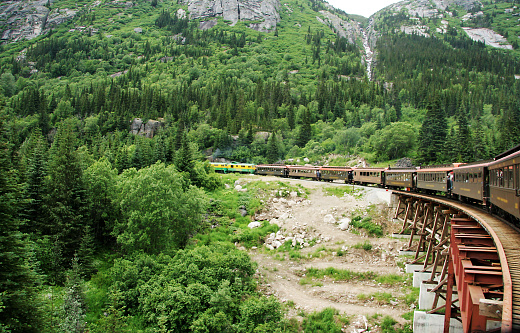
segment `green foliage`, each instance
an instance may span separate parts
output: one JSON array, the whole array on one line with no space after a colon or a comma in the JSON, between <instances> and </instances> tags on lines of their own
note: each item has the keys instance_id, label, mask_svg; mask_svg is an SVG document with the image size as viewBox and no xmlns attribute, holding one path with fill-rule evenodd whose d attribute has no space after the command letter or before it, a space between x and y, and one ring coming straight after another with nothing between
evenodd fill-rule
<instances>
[{"instance_id":1,"label":"green foliage","mask_svg":"<svg viewBox=\"0 0 520 333\"><path fill-rule=\"evenodd\" d=\"M304 320L302 326L305 332L318 333L324 333L328 332L333 333L338 333L342 332L341 328L346 322L344 321L342 322L338 319L339 311L335 309L331 308L327 308L319 312L314 312L307 316Z\"/></svg>"},{"instance_id":2,"label":"green foliage","mask_svg":"<svg viewBox=\"0 0 520 333\"><path fill-rule=\"evenodd\" d=\"M381 225L375 224L370 216L363 217L361 216L356 216L352 218L351 225L359 229L364 229L369 236L382 237L383 235L383 230Z\"/></svg>"},{"instance_id":3,"label":"green foliage","mask_svg":"<svg viewBox=\"0 0 520 333\"><path fill-rule=\"evenodd\" d=\"M202 222L202 215L205 205L205 196L201 190L189 185L186 179L171 166L167 167L159 162L151 166L138 171L134 169L125 170L118 178L117 189L119 193L117 201L124 218L115 225L114 232L118 242L128 253L141 250L150 253L157 253L178 247L183 248Z\"/></svg>"},{"instance_id":4,"label":"green foliage","mask_svg":"<svg viewBox=\"0 0 520 333\"><path fill-rule=\"evenodd\" d=\"M362 196L363 190L364 189L353 187L355 186L335 186L333 187L326 187L325 190L327 195L333 196L342 197L346 194L352 195L356 197L358 197Z\"/></svg>"},{"instance_id":5,"label":"green foliage","mask_svg":"<svg viewBox=\"0 0 520 333\"><path fill-rule=\"evenodd\" d=\"M195 331L200 332L212 331L216 329L223 331L229 330L234 331L234 326L245 332L251 332L259 325L268 323L273 324L278 323L282 318L280 304L273 298L252 296L255 289L253 278L256 266L245 253L236 250L232 244L225 246L198 247L190 250L179 250L173 258L166 255L152 256L140 254L130 259L116 259L110 274L110 292L113 302L110 307L114 309L122 309L123 313L119 312L118 316L123 322L126 315L141 315L145 323L162 329L183 332Z\"/></svg>"},{"instance_id":6,"label":"green foliage","mask_svg":"<svg viewBox=\"0 0 520 333\"><path fill-rule=\"evenodd\" d=\"M12 146L7 139L8 129L5 124L5 114L0 109L0 261L2 265L0 272L0 330L7 332L38 332L42 324L41 319L41 313L37 303L36 288L39 279L34 270L29 251L29 244L20 231L22 224L20 216L21 205L23 201L21 193L21 187L18 181L16 171L12 169L11 150Z\"/></svg>"},{"instance_id":7,"label":"green foliage","mask_svg":"<svg viewBox=\"0 0 520 333\"><path fill-rule=\"evenodd\" d=\"M379 283L388 285L392 285L401 284L406 281L407 281L407 277L403 275L390 274L386 275L379 275L376 273L370 271L362 272L357 272L350 270L337 269L332 267L324 269L319 269L311 267L305 270L305 283L309 283L311 279L321 279L325 277L331 278L335 281L362 281L373 280Z\"/></svg>"},{"instance_id":8,"label":"green foliage","mask_svg":"<svg viewBox=\"0 0 520 333\"><path fill-rule=\"evenodd\" d=\"M234 242L239 242L246 247L250 248L253 246L261 246L267 234L276 233L280 228L275 224L270 224L269 221L263 221L262 226L259 228L248 229L250 228L243 229L239 229L233 236L231 240Z\"/></svg>"},{"instance_id":9,"label":"green foliage","mask_svg":"<svg viewBox=\"0 0 520 333\"><path fill-rule=\"evenodd\" d=\"M353 244L353 248L358 249L362 249L366 251L368 251L372 250L372 244L367 240L366 240L362 243L358 243L354 245Z\"/></svg>"}]
</instances>

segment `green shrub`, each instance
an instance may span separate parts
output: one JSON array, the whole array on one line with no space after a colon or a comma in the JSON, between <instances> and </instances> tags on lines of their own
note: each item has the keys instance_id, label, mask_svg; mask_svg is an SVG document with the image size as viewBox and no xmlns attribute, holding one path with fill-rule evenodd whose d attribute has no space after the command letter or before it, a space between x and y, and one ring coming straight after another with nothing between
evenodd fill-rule
<instances>
[{"instance_id":1,"label":"green shrub","mask_svg":"<svg viewBox=\"0 0 520 333\"><path fill-rule=\"evenodd\" d=\"M372 248L372 244L367 240L366 240L362 243L358 243L353 246L353 248L358 249L362 249L366 251L370 251Z\"/></svg>"},{"instance_id":2,"label":"green shrub","mask_svg":"<svg viewBox=\"0 0 520 333\"><path fill-rule=\"evenodd\" d=\"M342 333L341 329L343 324L345 324L345 321L340 321L338 317L339 312L335 309L331 308L327 308L319 312L314 312L306 317L303 322L302 326L303 330L307 333Z\"/></svg>"},{"instance_id":3,"label":"green shrub","mask_svg":"<svg viewBox=\"0 0 520 333\"><path fill-rule=\"evenodd\" d=\"M372 218L367 216L368 217L355 216L357 217L352 218L351 225L359 229L364 229L369 236L383 237L383 231L382 226L376 224L372 222Z\"/></svg>"}]
</instances>

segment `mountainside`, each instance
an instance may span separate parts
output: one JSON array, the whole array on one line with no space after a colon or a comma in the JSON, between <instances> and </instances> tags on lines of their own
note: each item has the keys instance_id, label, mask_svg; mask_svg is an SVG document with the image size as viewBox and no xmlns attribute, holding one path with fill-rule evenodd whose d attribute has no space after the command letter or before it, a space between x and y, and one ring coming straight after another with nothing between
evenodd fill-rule
<instances>
[{"instance_id":1,"label":"mountainside","mask_svg":"<svg viewBox=\"0 0 520 333\"><path fill-rule=\"evenodd\" d=\"M115 1L59 1L50 2L19 1L2 4L4 42L0 56L2 89L8 111L23 119L23 131L19 132L19 145L36 126L48 135L64 120L70 117L80 120L80 131L103 141L118 131L129 132L134 118L164 120L163 135L167 136L186 129L190 140L211 157L253 162L310 155L361 153L374 161L410 157L426 162L483 158L517 142L506 130L513 130L518 122L518 93L517 28L511 19L519 10L504 2L492 4L471 1L405 1L389 6L362 22L320 0L297 1L255 0ZM456 140L464 132L469 146L455 150L446 143L438 155L428 157L421 154L423 142L417 133L431 108L443 109L442 141ZM278 133L275 153L267 159L267 136L254 137L261 132ZM386 140L399 132L408 133L399 149L385 147ZM484 34L490 47L470 39ZM499 31L504 37L493 44L489 42ZM460 130L465 122L469 130Z\"/></svg>"}]
</instances>

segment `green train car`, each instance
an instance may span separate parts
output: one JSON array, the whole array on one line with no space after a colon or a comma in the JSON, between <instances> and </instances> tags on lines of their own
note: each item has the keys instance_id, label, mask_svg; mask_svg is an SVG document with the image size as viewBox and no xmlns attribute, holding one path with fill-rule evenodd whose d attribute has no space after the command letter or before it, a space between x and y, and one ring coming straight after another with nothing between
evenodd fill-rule
<instances>
[{"instance_id":1,"label":"green train car","mask_svg":"<svg viewBox=\"0 0 520 333\"><path fill-rule=\"evenodd\" d=\"M209 164L214 168L215 172L226 173L230 173L234 172L239 173L247 173L251 174L255 173L256 167L257 166L253 164L237 163L229 163L213 162Z\"/></svg>"}]
</instances>

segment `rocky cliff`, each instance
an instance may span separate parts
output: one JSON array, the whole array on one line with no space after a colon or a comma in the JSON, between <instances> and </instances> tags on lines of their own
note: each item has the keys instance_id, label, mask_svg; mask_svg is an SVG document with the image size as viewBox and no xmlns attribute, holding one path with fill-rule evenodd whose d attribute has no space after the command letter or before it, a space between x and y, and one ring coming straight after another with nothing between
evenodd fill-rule
<instances>
[{"instance_id":1,"label":"rocky cliff","mask_svg":"<svg viewBox=\"0 0 520 333\"><path fill-rule=\"evenodd\" d=\"M48 6L53 1L45 0L26 1L22 0L20 1L6 1L0 3L0 8L1 36L2 42L11 42L26 39L31 39L49 31L53 27L66 21L72 18L76 15L76 11L65 9L56 9L51 11Z\"/></svg>"},{"instance_id":2,"label":"rocky cliff","mask_svg":"<svg viewBox=\"0 0 520 333\"><path fill-rule=\"evenodd\" d=\"M321 10L320 12L334 31L341 37L346 38L350 43L354 43L362 37L362 32L359 23L355 21L346 21L342 19L338 16L328 11ZM320 19L323 23L327 24L328 23Z\"/></svg>"},{"instance_id":3,"label":"rocky cliff","mask_svg":"<svg viewBox=\"0 0 520 333\"><path fill-rule=\"evenodd\" d=\"M229 21L233 25L240 21L251 21L249 27L259 31L265 32L274 30L280 19L278 11L280 4L278 0L184 0L184 3L188 5L190 19L201 19L219 17L223 17L224 20Z\"/></svg>"}]
</instances>

